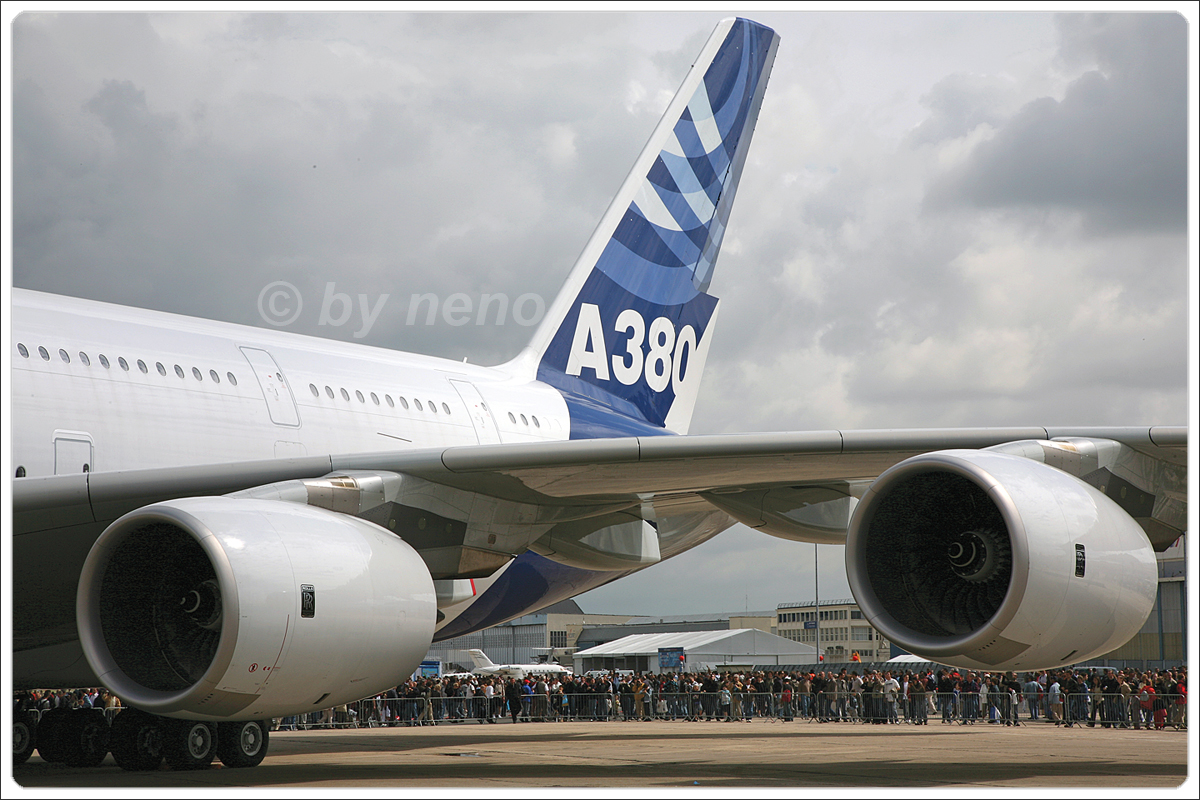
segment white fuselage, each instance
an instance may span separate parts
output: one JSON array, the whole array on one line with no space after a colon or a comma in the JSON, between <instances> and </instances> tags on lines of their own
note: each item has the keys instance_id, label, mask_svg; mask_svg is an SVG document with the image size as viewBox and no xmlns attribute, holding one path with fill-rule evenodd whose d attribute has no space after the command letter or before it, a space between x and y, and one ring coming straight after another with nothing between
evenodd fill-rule
<instances>
[{"instance_id":1,"label":"white fuselage","mask_svg":"<svg viewBox=\"0 0 1200 800\"><path fill-rule=\"evenodd\" d=\"M498 676L504 678L514 678L521 680L530 676L553 676L564 677L571 674L570 670L561 666L540 664L531 664L525 665L513 664L476 668L473 673L480 676Z\"/></svg>"},{"instance_id":2,"label":"white fuselage","mask_svg":"<svg viewBox=\"0 0 1200 800\"><path fill-rule=\"evenodd\" d=\"M25 476L152 468L312 455L391 451L438 446L568 439L570 418L560 394L548 386L495 369L330 340L14 289L12 327L13 466Z\"/></svg>"}]
</instances>

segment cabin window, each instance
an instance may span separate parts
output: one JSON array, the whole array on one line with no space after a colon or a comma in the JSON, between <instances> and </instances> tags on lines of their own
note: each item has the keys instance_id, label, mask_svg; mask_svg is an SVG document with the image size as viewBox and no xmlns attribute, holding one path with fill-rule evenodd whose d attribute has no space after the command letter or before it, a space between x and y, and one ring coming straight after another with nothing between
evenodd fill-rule
<instances>
[{"instance_id":1,"label":"cabin window","mask_svg":"<svg viewBox=\"0 0 1200 800\"><path fill-rule=\"evenodd\" d=\"M18 350L21 356L25 358L29 358L29 353L27 347L22 343L18 343Z\"/></svg>"},{"instance_id":2,"label":"cabin window","mask_svg":"<svg viewBox=\"0 0 1200 800\"><path fill-rule=\"evenodd\" d=\"M108 359L105 354L100 354L99 357L100 364L106 369L110 369L110 363Z\"/></svg>"},{"instance_id":3,"label":"cabin window","mask_svg":"<svg viewBox=\"0 0 1200 800\"><path fill-rule=\"evenodd\" d=\"M41 357L44 361L49 361L50 357L48 352L44 346L38 346L38 352Z\"/></svg>"},{"instance_id":4,"label":"cabin window","mask_svg":"<svg viewBox=\"0 0 1200 800\"><path fill-rule=\"evenodd\" d=\"M137 365L140 371L144 374L148 374L148 368L144 361L140 359L137 360Z\"/></svg>"},{"instance_id":5,"label":"cabin window","mask_svg":"<svg viewBox=\"0 0 1200 800\"><path fill-rule=\"evenodd\" d=\"M177 376L181 379L185 379L185 374L183 370L179 364L174 365L174 370Z\"/></svg>"},{"instance_id":6,"label":"cabin window","mask_svg":"<svg viewBox=\"0 0 1200 800\"><path fill-rule=\"evenodd\" d=\"M70 360L69 354L63 349L59 349L59 355L63 362L69 364Z\"/></svg>"},{"instance_id":7,"label":"cabin window","mask_svg":"<svg viewBox=\"0 0 1200 800\"><path fill-rule=\"evenodd\" d=\"M330 399L334 399L335 395L331 387L327 385L325 387L325 391L327 395Z\"/></svg>"},{"instance_id":8,"label":"cabin window","mask_svg":"<svg viewBox=\"0 0 1200 800\"><path fill-rule=\"evenodd\" d=\"M356 390L355 393L356 397L360 403L365 403L365 399L363 394L360 390Z\"/></svg>"},{"instance_id":9,"label":"cabin window","mask_svg":"<svg viewBox=\"0 0 1200 800\"><path fill-rule=\"evenodd\" d=\"M445 403L444 402L440 405L442 405L443 412L448 415L451 413L449 406Z\"/></svg>"},{"instance_id":10,"label":"cabin window","mask_svg":"<svg viewBox=\"0 0 1200 800\"><path fill-rule=\"evenodd\" d=\"M119 357L118 362L119 366L125 371L129 371L129 366L127 362L123 357Z\"/></svg>"},{"instance_id":11,"label":"cabin window","mask_svg":"<svg viewBox=\"0 0 1200 800\"><path fill-rule=\"evenodd\" d=\"M438 410L437 406L435 401L429 401L429 408L431 413L436 414Z\"/></svg>"},{"instance_id":12,"label":"cabin window","mask_svg":"<svg viewBox=\"0 0 1200 800\"><path fill-rule=\"evenodd\" d=\"M344 401L349 401L349 394L345 388L341 388L340 393Z\"/></svg>"},{"instance_id":13,"label":"cabin window","mask_svg":"<svg viewBox=\"0 0 1200 800\"><path fill-rule=\"evenodd\" d=\"M161 377L166 375L166 370L164 366L161 362L156 362L156 368Z\"/></svg>"},{"instance_id":14,"label":"cabin window","mask_svg":"<svg viewBox=\"0 0 1200 800\"><path fill-rule=\"evenodd\" d=\"M231 372L227 372L227 378L231 385L237 386L237 380L235 375Z\"/></svg>"},{"instance_id":15,"label":"cabin window","mask_svg":"<svg viewBox=\"0 0 1200 800\"><path fill-rule=\"evenodd\" d=\"M531 415L531 418L533 423L535 427L539 428L541 427L540 423L538 419L535 415Z\"/></svg>"},{"instance_id":16,"label":"cabin window","mask_svg":"<svg viewBox=\"0 0 1200 800\"><path fill-rule=\"evenodd\" d=\"M409 406L408 401L402 396L398 396L398 399L403 409L408 410Z\"/></svg>"},{"instance_id":17,"label":"cabin window","mask_svg":"<svg viewBox=\"0 0 1200 800\"><path fill-rule=\"evenodd\" d=\"M90 360L86 353L80 350L79 355L80 361L86 366L90 366Z\"/></svg>"},{"instance_id":18,"label":"cabin window","mask_svg":"<svg viewBox=\"0 0 1200 800\"><path fill-rule=\"evenodd\" d=\"M394 403L390 395L391 394L385 394L385 399L387 404L390 408L394 408Z\"/></svg>"},{"instance_id":19,"label":"cabin window","mask_svg":"<svg viewBox=\"0 0 1200 800\"><path fill-rule=\"evenodd\" d=\"M420 400L415 398L414 399L414 404L416 408L418 411L422 411L423 407Z\"/></svg>"},{"instance_id":20,"label":"cabin window","mask_svg":"<svg viewBox=\"0 0 1200 800\"><path fill-rule=\"evenodd\" d=\"M319 397L319 391L315 385L315 384L310 383L310 391L314 397Z\"/></svg>"},{"instance_id":21,"label":"cabin window","mask_svg":"<svg viewBox=\"0 0 1200 800\"><path fill-rule=\"evenodd\" d=\"M370 396L375 406L381 405L377 395L371 391Z\"/></svg>"},{"instance_id":22,"label":"cabin window","mask_svg":"<svg viewBox=\"0 0 1200 800\"><path fill-rule=\"evenodd\" d=\"M528 421L525 415L521 413L520 418L523 425L528 426Z\"/></svg>"},{"instance_id":23,"label":"cabin window","mask_svg":"<svg viewBox=\"0 0 1200 800\"><path fill-rule=\"evenodd\" d=\"M193 377L198 381L203 381L203 375L201 371L197 368L193 366L192 371Z\"/></svg>"},{"instance_id":24,"label":"cabin window","mask_svg":"<svg viewBox=\"0 0 1200 800\"><path fill-rule=\"evenodd\" d=\"M515 425L516 423L516 418L513 413L512 411L508 412L508 417L511 423Z\"/></svg>"},{"instance_id":25,"label":"cabin window","mask_svg":"<svg viewBox=\"0 0 1200 800\"><path fill-rule=\"evenodd\" d=\"M212 369L210 369L209 375L213 382L219 384L220 380L219 375Z\"/></svg>"}]
</instances>

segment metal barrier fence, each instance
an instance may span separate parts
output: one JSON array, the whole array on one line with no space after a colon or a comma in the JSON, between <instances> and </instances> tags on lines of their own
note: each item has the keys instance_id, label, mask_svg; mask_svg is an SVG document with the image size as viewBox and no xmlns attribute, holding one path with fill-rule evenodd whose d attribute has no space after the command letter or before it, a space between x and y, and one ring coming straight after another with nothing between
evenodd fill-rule
<instances>
[{"instance_id":1,"label":"metal barrier fence","mask_svg":"<svg viewBox=\"0 0 1200 800\"><path fill-rule=\"evenodd\" d=\"M1009 692L951 693L915 692L905 696L866 692L771 693L608 693L524 695L515 713L504 697L369 698L358 702L276 720L273 729L296 730L429 725L465 722L494 722L507 718L523 721L629 721L633 720L744 721L763 719L778 721L840 722L871 724L928 724L931 719L946 724L1022 724L1039 721L1070 727L1082 725L1118 728L1187 728L1187 706L1183 695L1168 694L1146 696L1098 693L1021 695ZM103 709L109 723L123 709L119 707ZM38 719L43 711L29 710Z\"/></svg>"},{"instance_id":2,"label":"metal barrier fence","mask_svg":"<svg viewBox=\"0 0 1200 800\"><path fill-rule=\"evenodd\" d=\"M873 692L823 692L793 695L768 693L717 693L647 693L640 698L632 693L597 693L562 695L523 696L515 715L504 697L367 699L345 707L280 720L281 729L397 726L496 721L509 718L522 721L622 721L637 720L744 721L766 719L781 721L842 722L872 724L928 724L931 719L953 724L1016 724L1045 721L1066 725L1091 724L1106 727L1185 727L1186 706L1178 695L1159 696L1148 705L1135 696L1091 694L1027 697L1006 692L974 693L914 693L907 697Z\"/></svg>"}]
</instances>

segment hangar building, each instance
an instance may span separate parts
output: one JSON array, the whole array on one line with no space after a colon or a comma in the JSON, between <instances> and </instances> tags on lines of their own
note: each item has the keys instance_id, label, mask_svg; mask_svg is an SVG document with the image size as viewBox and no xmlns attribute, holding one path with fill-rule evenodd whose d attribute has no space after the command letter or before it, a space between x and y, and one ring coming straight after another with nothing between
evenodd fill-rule
<instances>
[{"instance_id":1,"label":"hangar building","mask_svg":"<svg viewBox=\"0 0 1200 800\"><path fill-rule=\"evenodd\" d=\"M579 674L594 670L627 669L644 673L659 673L659 649L682 648L685 658L683 671L765 668L788 665L811 664L818 661L815 646L797 642L753 628L744 629L634 634L574 653L574 672Z\"/></svg>"}]
</instances>

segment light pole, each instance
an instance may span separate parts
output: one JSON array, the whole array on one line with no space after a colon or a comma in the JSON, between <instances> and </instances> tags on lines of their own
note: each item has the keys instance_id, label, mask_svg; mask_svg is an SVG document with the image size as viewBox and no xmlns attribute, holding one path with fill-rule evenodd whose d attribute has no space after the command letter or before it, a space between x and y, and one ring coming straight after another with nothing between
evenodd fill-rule
<instances>
[{"instance_id":1,"label":"light pole","mask_svg":"<svg viewBox=\"0 0 1200 800\"><path fill-rule=\"evenodd\" d=\"M816 650L818 665L823 664L820 648L821 641L820 632L819 597L819 576L818 545L814 542L814 596L815 601L814 605L816 624Z\"/></svg>"}]
</instances>

